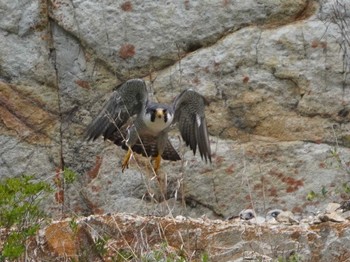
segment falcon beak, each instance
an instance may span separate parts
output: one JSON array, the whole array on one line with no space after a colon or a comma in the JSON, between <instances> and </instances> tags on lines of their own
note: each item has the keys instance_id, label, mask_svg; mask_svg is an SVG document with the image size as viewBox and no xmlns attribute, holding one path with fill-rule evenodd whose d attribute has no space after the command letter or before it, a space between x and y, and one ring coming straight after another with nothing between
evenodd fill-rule
<instances>
[{"instance_id":1,"label":"falcon beak","mask_svg":"<svg viewBox=\"0 0 350 262\"><path fill-rule=\"evenodd\" d=\"M159 118L163 118L164 116L164 114L163 109L158 108L157 110L156 108L156 117Z\"/></svg>"}]
</instances>

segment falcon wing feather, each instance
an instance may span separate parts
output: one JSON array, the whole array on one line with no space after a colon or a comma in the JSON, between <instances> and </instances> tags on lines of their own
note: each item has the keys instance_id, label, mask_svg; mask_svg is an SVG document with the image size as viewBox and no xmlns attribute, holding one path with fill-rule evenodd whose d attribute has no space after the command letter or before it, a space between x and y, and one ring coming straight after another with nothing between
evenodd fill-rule
<instances>
[{"instance_id":1,"label":"falcon wing feather","mask_svg":"<svg viewBox=\"0 0 350 262\"><path fill-rule=\"evenodd\" d=\"M141 79L131 79L118 86L95 119L89 125L86 130L85 137L88 140L94 140L103 135L105 139L109 139L115 131L117 131L134 115L140 113L147 103L148 97L147 88L145 82Z\"/></svg>"},{"instance_id":2,"label":"falcon wing feather","mask_svg":"<svg viewBox=\"0 0 350 262\"><path fill-rule=\"evenodd\" d=\"M211 152L209 139L205 115L205 106L209 104L204 97L192 89L188 89L183 91L175 100L174 104L174 108L175 112L174 121L178 123L178 125L181 135L185 142L192 150L194 154L196 154L197 146L201 157L203 159L207 162L209 160L211 163Z\"/></svg>"}]
</instances>

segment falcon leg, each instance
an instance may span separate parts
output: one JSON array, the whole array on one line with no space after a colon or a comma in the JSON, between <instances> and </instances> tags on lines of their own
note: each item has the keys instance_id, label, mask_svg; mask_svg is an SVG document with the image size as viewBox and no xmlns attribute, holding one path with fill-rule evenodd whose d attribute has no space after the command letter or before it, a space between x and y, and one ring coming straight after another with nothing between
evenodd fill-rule
<instances>
[{"instance_id":1,"label":"falcon leg","mask_svg":"<svg viewBox=\"0 0 350 262\"><path fill-rule=\"evenodd\" d=\"M154 164L154 169L156 173L158 169L159 169L161 161L161 155L159 154L158 153L157 157L154 158L155 163Z\"/></svg>"},{"instance_id":2,"label":"falcon leg","mask_svg":"<svg viewBox=\"0 0 350 262\"><path fill-rule=\"evenodd\" d=\"M124 158L122 165L122 171L123 173L126 167L127 169L129 165L129 161L132 154L132 150L129 148Z\"/></svg>"}]
</instances>

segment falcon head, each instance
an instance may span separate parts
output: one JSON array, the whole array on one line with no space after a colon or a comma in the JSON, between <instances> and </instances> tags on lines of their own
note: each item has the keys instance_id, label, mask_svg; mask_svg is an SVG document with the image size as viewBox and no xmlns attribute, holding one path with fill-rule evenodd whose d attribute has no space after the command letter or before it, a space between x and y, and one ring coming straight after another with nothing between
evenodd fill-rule
<instances>
[{"instance_id":1,"label":"falcon head","mask_svg":"<svg viewBox=\"0 0 350 262\"><path fill-rule=\"evenodd\" d=\"M152 103L146 107L145 116L144 114L143 120L147 127L155 133L160 132L169 127L173 120L174 115L171 109L167 108L163 105L155 104L157 103Z\"/></svg>"}]
</instances>

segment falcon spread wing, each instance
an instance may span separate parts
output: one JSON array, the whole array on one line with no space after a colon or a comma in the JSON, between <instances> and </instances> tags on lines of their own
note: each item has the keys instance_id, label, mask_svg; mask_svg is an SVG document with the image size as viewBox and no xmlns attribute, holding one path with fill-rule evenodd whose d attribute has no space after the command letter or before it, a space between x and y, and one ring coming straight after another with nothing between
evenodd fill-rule
<instances>
[{"instance_id":1,"label":"falcon spread wing","mask_svg":"<svg viewBox=\"0 0 350 262\"><path fill-rule=\"evenodd\" d=\"M110 139L114 132L118 132L123 125L126 124L130 117L141 113L142 109L146 104L148 100L147 88L145 82L140 79L132 79L118 86L110 98L103 107L99 114L87 128L86 135L87 140L94 140L103 135L105 139Z\"/></svg>"},{"instance_id":2,"label":"falcon spread wing","mask_svg":"<svg viewBox=\"0 0 350 262\"><path fill-rule=\"evenodd\" d=\"M107 139L113 141L116 145L120 146L125 150L129 150L125 142L125 138L127 134L127 129L130 123L131 123L130 118L141 113L148 101L147 87L144 81L140 79L132 79L118 86L110 98L103 107L99 114L87 128L85 136L87 140L94 140L103 135L105 140ZM157 142L154 137L142 136L142 142L138 139L135 145L131 146L133 151L144 156L152 156L154 157L158 155ZM161 157L166 160L176 161L181 159L177 152L168 139Z\"/></svg>"},{"instance_id":3,"label":"falcon spread wing","mask_svg":"<svg viewBox=\"0 0 350 262\"><path fill-rule=\"evenodd\" d=\"M195 155L197 148L197 146L202 159L204 158L207 163L208 159L211 163L211 152L204 109L205 109L205 106L209 104L203 96L191 89L183 91L176 99L174 103L175 116L174 117L174 123L178 121L178 126L182 137L187 145L192 149Z\"/></svg>"}]
</instances>

